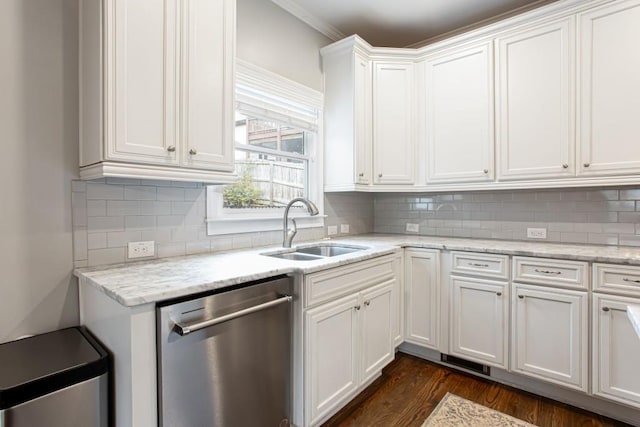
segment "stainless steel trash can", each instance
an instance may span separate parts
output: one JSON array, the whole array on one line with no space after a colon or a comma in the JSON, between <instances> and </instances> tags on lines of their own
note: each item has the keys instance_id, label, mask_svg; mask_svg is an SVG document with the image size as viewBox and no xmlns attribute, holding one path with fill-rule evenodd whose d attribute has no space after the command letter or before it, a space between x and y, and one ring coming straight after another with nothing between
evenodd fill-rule
<instances>
[{"instance_id":1,"label":"stainless steel trash can","mask_svg":"<svg viewBox=\"0 0 640 427\"><path fill-rule=\"evenodd\" d=\"M60 427L107 427L109 419L108 390L109 354L83 327L74 327L14 341L0 345L0 427L30 427L37 426Z\"/></svg>"}]
</instances>

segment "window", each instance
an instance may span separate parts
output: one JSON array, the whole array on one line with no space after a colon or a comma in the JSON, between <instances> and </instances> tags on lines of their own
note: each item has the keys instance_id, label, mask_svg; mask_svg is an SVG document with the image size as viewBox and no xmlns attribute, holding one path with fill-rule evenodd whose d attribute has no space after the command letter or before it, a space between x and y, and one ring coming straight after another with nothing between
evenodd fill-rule
<instances>
[{"instance_id":1,"label":"window","mask_svg":"<svg viewBox=\"0 0 640 427\"><path fill-rule=\"evenodd\" d=\"M238 60L237 65L235 132L235 170L239 178L236 183L224 186L212 185L207 188L207 221L209 235L281 229L281 222L284 208L291 199L298 197L306 197L314 201L322 212L323 199L318 128L320 124L322 94L264 70ZM324 225L322 216L310 218L303 207L293 206L290 215L299 218L298 224L300 228Z\"/></svg>"}]
</instances>

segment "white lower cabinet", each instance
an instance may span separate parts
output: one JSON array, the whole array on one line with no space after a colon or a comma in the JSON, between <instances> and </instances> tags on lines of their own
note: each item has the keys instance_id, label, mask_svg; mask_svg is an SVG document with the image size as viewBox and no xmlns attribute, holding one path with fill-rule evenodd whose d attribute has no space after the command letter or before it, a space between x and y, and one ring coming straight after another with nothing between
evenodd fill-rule
<instances>
[{"instance_id":1,"label":"white lower cabinet","mask_svg":"<svg viewBox=\"0 0 640 427\"><path fill-rule=\"evenodd\" d=\"M509 289L507 282L491 280L451 276L450 280L451 300L449 339L449 354L468 360L500 368L507 368L508 334L508 312L509 302L508 293Z\"/></svg>"},{"instance_id":2,"label":"white lower cabinet","mask_svg":"<svg viewBox=\"0 0 640 427\"><path fill-rule=\"evenodd\" d=\"M304 319L305 327L305 416L308 425L316 425L354 396L357 391L378 375L384 366L393 360L394 354L392 331L392 294L395 284L395 277L380 284L365 289L334 301L327 302L305 311Z\"/></svg>"},{"instance_id":3,"label":"white lower cabinet","mask_svg":"<svg viewBox=\"0 0 640 427\"><path fill-rule=\"evenodd\" d=\"M593 394L621 403L635 407L640 409L640 340L636 334L626 312L628 305L640 305L640 299L606 295L593 293L593 316L592 320L593 330Z\"/></svg>"},{"instance_id":4,"label":"white lower cabinet","mask_svg":"<svg viewBox=\"0 0 640 427\"><path fill-rule=\"evenodd\" d=\"M588 296L587 292L557 289L519 284L513 284L512 300L513 306L511 352L511 371L583 391L588 392Z\"/></svg>"},{"instance_id":5,"label":"white lower cabinet","mask_svg":"<svg viewBox=\"0 0 640 427\"><path fill-rule=\"evenodd\" d=\"M410 343L429 348L438 349L439 343L440 307L440 285L439 281L440 255L439 250L415 249L406 249L405 255L405 341Z\"/></svg>"}]
</instances>

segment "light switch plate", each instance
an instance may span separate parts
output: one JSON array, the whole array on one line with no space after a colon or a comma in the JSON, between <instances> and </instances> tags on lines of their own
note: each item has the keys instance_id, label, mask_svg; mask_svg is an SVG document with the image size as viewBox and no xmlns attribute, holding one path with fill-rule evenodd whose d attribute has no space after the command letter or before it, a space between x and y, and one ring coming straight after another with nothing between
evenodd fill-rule
<instances>
[{"instance_id":1,"label":"light switch plate","mask_svg":"<svg viewBox=\"0 0 640 427\"><path fill-rule=\"evenodd\" d=\"M419 232L419 224L411 223L406 223L406 231L409 232Z\"/></svg>"},{"instance_id":2,"label":"light switch plate","mask_svg":"<svg viewBox=\"0 0 640 427\"><path fill-rule=\"evenodd\" d=\"M341 224L340 227L340 233L349 233L350 228L349 224Z\"/></svg>"},{"instance_id":3,"label":"light switch plate","mask_svg":"<svg viewBox=\"0 0 640 427\"><path fill-rule=\"evenodd\" d=\"M338 226L336 225L332 226L328 226L327 229L327 233L329 236L336 235L338 232Z\"/></svg>"},{"instance_id":4,"label":"light switch plate","mask_svg":"<svg viewBox=\"0 0 640 427\"><path fill-rule=\"evenodd\" d=\"M131 259L137 258L150 257L155 255L155 248L154 241L141 241L137 242L128 242L128 258Z\"/></svg>"},{"instance_id":5,"label":"light switch plate","mask_svg":"<svg viewBox=\"0 0 640 427\"><path fill-rule=\"evenodd\" d=\"M547 229L545 228L527 228L527 238L536 239L546 239L547 237Z\"/></svg>"}]
</instances>

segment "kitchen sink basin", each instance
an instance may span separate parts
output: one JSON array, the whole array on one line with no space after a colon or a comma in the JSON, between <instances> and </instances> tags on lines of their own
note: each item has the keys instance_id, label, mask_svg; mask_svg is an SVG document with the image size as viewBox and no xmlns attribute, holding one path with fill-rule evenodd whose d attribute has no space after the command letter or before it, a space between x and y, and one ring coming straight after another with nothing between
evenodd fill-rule
<instances>
[{"instance_id":1,"label":"kitchen sink basin","mask_svg":"<svg viewBox=\"0 0 640 427\"><path fill-rule=\"evenodd\" d=\"M301 248L297 248L295 252L299 253L315 255L325 257L330 257L347 254L363 250L366 248L360 247L345 246L331 245L317 245L313 246Z\"/></svg>"},{"instance_id":2,"label":"kitchen sink basin","mask_svg":"<svg viewBox=\"0 0 640 427\"><path fill-rule=\"evenodd\" d=\"M321 259L324 257L312 255L304 253L292 252L288 253L283 253L263 254L261 255L265 255L277 258L299 261L311 261Z\"/></svg>"},{"instance_id":3,"label":"kitchen sink basin","mask_svg":"<svg viewBox=\"0 0 640 427\"><path fill-rule=\"evenodd\" d=\"M281 251L266 253L262 253L261 255L284 259L299 261L312 261L335 256L343 255L367 249L367 247L324 244L317 244L319 245L314 245L291 249L290 251L285 252Z\"/></svg>"}]
</instances>

